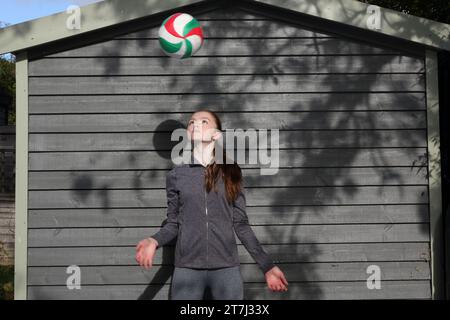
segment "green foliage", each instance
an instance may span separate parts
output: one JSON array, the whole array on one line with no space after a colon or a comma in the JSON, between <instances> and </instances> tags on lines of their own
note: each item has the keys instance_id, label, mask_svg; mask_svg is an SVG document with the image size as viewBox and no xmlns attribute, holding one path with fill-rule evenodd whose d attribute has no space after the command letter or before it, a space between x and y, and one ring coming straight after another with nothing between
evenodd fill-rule
<instances>
[{"instance_id":1,"label":"green foliage","mask_svg":"<svg viewBox=\"0 0 450 320\"><path fill-rule=\"evenodd\" d=\"M8 115L8 124L11 125L15 124L15 104L16 106L15 97L15 90L16 86L15 79L15 59L13 55L8 56L4 56L0 57L0 87L8 94L12 97L12 106Z\"/></svg>"},{"instance_id":2,"label":"green foliage","mask_svg":"<svg viewBox=\"0 0 450 320\"><path fill-rule=\"evenodd\" d=\"M450 1L446 0L429 0L425 1L421 0L358 0L365 3L377 5L381 7L387 8L402 12L408 14L433 20L438 21L444 23L450 24Z\"/></svg>"},{"instance_id":3,"label":"green foliage","mask_svg":"<svg viewBox=\"0 0 450 320\"><path fill-rule=\"evenodd\" d=\"M1 266L0 264L0 300L13 300L14 298L14 266Z\"/></svg>"}]
</instances>

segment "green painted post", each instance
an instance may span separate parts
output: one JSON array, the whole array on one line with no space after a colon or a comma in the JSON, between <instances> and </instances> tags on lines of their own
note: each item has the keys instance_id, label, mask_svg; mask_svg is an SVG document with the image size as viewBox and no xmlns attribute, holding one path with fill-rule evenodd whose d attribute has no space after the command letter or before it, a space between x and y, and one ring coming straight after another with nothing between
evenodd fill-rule
<instances>
[{"instance_id":1,"label":"green painted post","mask_svg":"<svg viewBox=\"0 0 450 320\"><path fill-rule=\"evenodd\" d=\"M17 55L16 64L16 144L15 205L15 260L14 283L14 299L23 300L27 298L27 219L28 197L28 63L27 52L22 52Z\"/></svg>"}]
</instances>

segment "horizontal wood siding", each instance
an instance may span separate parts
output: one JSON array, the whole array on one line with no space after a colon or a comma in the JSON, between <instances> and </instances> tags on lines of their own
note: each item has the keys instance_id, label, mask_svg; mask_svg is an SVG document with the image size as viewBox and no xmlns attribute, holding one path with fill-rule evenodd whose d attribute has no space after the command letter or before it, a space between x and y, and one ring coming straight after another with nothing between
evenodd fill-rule
<instances>
[{"instance_id":1,"label":"horizontal wood siding","mask_svg":"<svg viewBox=\"0 0 450 320\"><path fill-rule=\"evenodd\" d=\"M172 166L170 133L200 107L209 107L221 116L224 128L276 128L280 130L280 170L273 176L260 175L258 164L242 165L247 191L247 210L253 230L266 250L285 273L290 284L288 292L274 293L269 290L253 259L237 238L246 299L431 299L430 250L424 57L417 56L246 12L219 10L196 15L205 31L205 44L194 57L180 61L166 57L158 46L158 26L119 36L107 41L50 54L29 64L29 138L28 299L168 299L173 263L174 241L157 252L152 270L141 269L133 259L136 242L158 230L166 216L165 176ZM68 290L66 268L73 264L80 266L82 290ZM381 268L382 289L367 289L367 267L377 265Z\"/></svg>"},{"instance_id":2,"label":"horizontal wood siding","mask_svg":"<svg viewBox=\"0 0 450 320\"><path fill-rule=\"evenodd\" d=\"M14 193L0 193L0 265L4 266L5 265L11 266L14 265L14 246L15 224L15 198Z\"/></svg>"}]
</instances>

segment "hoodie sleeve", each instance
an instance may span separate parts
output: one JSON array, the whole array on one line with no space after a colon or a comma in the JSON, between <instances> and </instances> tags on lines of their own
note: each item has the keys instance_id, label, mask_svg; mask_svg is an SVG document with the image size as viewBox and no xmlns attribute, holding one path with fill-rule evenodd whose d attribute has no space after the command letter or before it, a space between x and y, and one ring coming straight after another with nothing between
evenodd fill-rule
<instances>
[{"instance_id":1,"label":"hoodie sleeve","mask_svg":"<svg viewBox=\"0 0 450 320\"><path fill-rule=\"evenodd\" d=\"M176 186L176 175L175 168L167 173L166 178L167 209L167 217L166 221L157 233L153 234L151 237L155 239L158 243L158 247L161 247L168 243L175 238L178 234L178 224L179 202L179 197L178 190Z\"/></svg>"},{"instance_id":2,"label":"hoodie sleeve","mask_svg":"<svg viewBox=\"0 0 450 320\"><path fill-rule=\"evenodd\" d=\"M259 266L259 267L264 274L275 266L275 265L269 256L264 250L255 235L249 223L248 217L246 211L246 205L245 190L242 184L242 189L234 203L233 214L233 226L236 233L238 237L249 253Z\"/></svg>"}]
</instances>

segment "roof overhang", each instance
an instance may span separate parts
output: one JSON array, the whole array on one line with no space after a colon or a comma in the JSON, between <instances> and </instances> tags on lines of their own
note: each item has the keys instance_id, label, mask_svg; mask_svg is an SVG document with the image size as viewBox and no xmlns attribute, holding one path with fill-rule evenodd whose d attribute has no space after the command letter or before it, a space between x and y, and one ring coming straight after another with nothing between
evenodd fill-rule
<instances>
[{"instance_id":1,"label":"roof overhang","mask_svg":"<svg viewBox=\"0 0 450 320\"><path fill-rule=\"evenodd\" d=\"M75 12L62 12L7 27L0 30L0 54L7 53L12 53L66 38L72 37L87 33L96 30L109 27L121 23L131 21L179 7L190 5L197 3L204 2L204 0L110 0L103 1L80 7L81 29L70 29L66 27L68 18Z\"/></svg>"},{"instance_id":2,"label":"roof overhang","mask_svg":"<svg viewBox=\"0 0 450 320\"><path fill-rule=\"evenodd\" d=\"M44 45L59 40L77 36L93 31L109 27L114 25L139 19L155 14L200 3L251 3L272 6L304 14L364 30L390 36L420 44L433 49L450 51L450 25L406 14L385 8L379 7L380 29L371 29L367 23L369 16L374 13L369 11L370 5L354 0L341 0L337 1L323 0L197 0L106 0L96 3L81 7L81 29L73 29L66 28L67 20L74 12L63 12L14 25L0 29L0 54L7 53L13 53L33 47Z\"/></svg>"},{"instance_id":3,"label":"roof overhang","mask_svg":"<svg viewBox=\"0 0 450 320\"><path fill-rule=\"evenodd\" d=\"M450 51L450 25L381 7L375 6L354 0L341 0L337 1L323 0L255 0L255 2L261 3L299 12L320 18L340 23L354 27L403 39L437 49ZM367 22L369 17L373 12L369 9L375 7L379 7L380 29L370 29Z\"/></svg>"}]
</instances>

